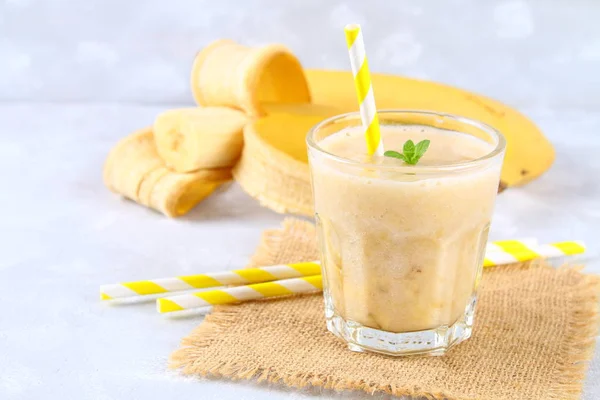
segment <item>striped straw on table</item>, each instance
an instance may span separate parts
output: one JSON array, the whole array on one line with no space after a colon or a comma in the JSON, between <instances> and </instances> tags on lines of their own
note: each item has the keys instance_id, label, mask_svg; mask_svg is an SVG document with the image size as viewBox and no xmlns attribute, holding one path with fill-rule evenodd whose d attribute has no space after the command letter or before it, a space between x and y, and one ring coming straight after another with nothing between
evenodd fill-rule
<instances>
[{"instance_id":1,"label":"striped straw on table","mask_svg":"<svg viewBox=\"0 0 600 400\"><path fill-rule=\"evenodd\" d=\"M579 241L571 241L559 242L548 244L528 244L517 241L504 241L502 242L495 242L494 245L500 247L501 251L496 250L492 251L486 251L486 255L484 261L484 267L499 265L532 260L539 258L554 258L579 254L584 253L586 249L585 244Z\"/></svg>"},{"instance_id":2,"label":"striped straw on table","mask_svg":"<svg viewBox=\"0 0 600 400\"><path fill-rule=\"evenodd\" d=\"M296 294L312 293L322 289L322 275L316 275L308 277L282 280L236 287L206 291L162 298L157 300L157 308L160 313L168 313L194 309L213 305L234 303L265 298ZM583 253L586 247L580 242L561 242L552 244L527 246L518 241L502 241L499 246L511 249L507 251L494 250L487 251L484 266L488 267L496 265L532 260L538 258L550 258Z\"/></svg>"},{"instance_id":3,"label":"striped straw on table","mask_svg":"<svg viewBox=\"0 0 600 400\"><path fill-rule=\"evenodd\" d=\"M100 287L101 300L114 300L152 295L164 295L173 292L208 288L229 285L242 285L317 275L321 274L319 261L314 261L245 269L159 279L138 281L104 285ZM487 244L484 265L486 267L529 260L542 257L557 257L582 253L586 250L583 243L574 241L539 245L535 239L527 238L526 239L498 241Z\"/></svg>"},{"instance_id":4,"label":"striped straw on table","mask_svg":"<svg viewBox=\"0 0 600 400\"><path fill-rule=\"evenodd\" d=\"M344 31L349 52L351 68L353 73L355 85L360 111L361 118L365 132L368 154L373 155L383 156L384 150L380 132L379 120L371 81L371 77L368 65L361 27L357 24L350 24L345 27Z\"/></svg>"},{"instance_id":5,"label":"striped straw on table","mask_svg":"<svg viewBox=\"0 0 600 400\"><path fill-rule=\"evenodd\" d=\"M101 300L108 300L123 299L151 295L158 295L173 292L231 285L240 285L272 281L320 274L320 266L318 262L308 262L257 268L251 268L235 270L158 279L137 281L103 285L100 288ZM496 250L504 252L503 248L509 249L515 246L528 246L538 244L534 238L525 238L518 240L504 241L487 244L487 251Z\"/></svg>"},{"instance_id":6,"label":"striped straw on table","mask_svg":"<svg viewBox=\"0 0 600 400\"><path fill-rule=\"evenodd\" d=\"M161 313L167 313L192 309L215 305L236 303L245 301L296 294L312 293L322 291L322 275L316 275L308 277L281 280L274 282L268 282L202 292L175 296L157 299L157 310Z\"/></svg>"},{"instance_id":7,"label":"striped straw on table","mask_svg":"<svg viewBox=\"0 0 600 400\"><path fill-rule=\"evenodd\" d=\"M175 277L104 285L100 287L101 300L109 300L139 296L160 294L164 293L222 286L231 285L241 285L314 275L321 274L319 263L311 262L303 262L275 266L241 269L229 271Z\"/></svg>"}]
</instances>

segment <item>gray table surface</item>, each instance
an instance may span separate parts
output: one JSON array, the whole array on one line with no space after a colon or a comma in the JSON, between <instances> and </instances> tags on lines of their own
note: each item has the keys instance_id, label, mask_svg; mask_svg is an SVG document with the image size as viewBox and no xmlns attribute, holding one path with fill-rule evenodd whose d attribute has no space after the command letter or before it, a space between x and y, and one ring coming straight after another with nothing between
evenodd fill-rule
<instances>
[{"instance_id":1,"label":"gray table surface","mask_svg":"<svg viewBox=\"0 0 600 400\"><path fill-rule=\"evenodd\" d=\"M600 3L589 1L373 1L157 1L90 0L86 1L6 0L0 3L0 300L0 399L154 399L167 398L242 399L366 398L371 396L318 390L293 391L273 386L184 378L165 369L166 358L184 336L200 323L200 318L172 320L159 317L152 306L108 307L97 300L99 284L232 268L244 265L256 246L262 229L278 226L283 217L261 207L235 185L202 203L183 219L170 220L109 193L102 185L101 166L112 144L131 131L150 124L158 111L192 103L187 80L194 53L213 39L229 37L250 45L282 41L295 51L307 67L348 68L342 28L346 22L362 22L372 70L440 81L492 96L521 110L536 122L557 147L557 162L542 178L522 188L510 189L499 197L492 230L492 239L533 236L543 241L582 239L596 252L600 219L600 28ZM598 351L588 372L583 399L600 399L600 355ZM586 270L600 273L600 263L592 257Z\"/></svg>"}]
</instances>

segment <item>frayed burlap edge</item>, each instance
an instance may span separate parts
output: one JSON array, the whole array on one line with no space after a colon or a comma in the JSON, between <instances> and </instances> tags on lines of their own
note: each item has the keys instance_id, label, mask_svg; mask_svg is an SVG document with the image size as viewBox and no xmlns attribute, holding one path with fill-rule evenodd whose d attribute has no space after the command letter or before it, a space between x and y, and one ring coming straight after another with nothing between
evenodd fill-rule
<instances>
[{"instance_id":1,"label":"frayed burlap edge","mask_svg":"<svg viewBox=\"0 0 600 400\"><path fill-rule=\"evenodd\" d=\"M181 370L182 374L206 377L223 377L234 381L241 380L250 380L284 385L296 388L304 388L310 385L339 391L346 390L360 390L370 394L379 392L397 396L411 396L434 400L445 400L455 398L449 393L425 393L408 388L371 382L350 380L311 373L299 373L291 375L283 375L274 370L261 366L257 363L240 365L234 361L222 362L212 362L203 358L196 350L209 346L236 321L236 317L241 308L235 305L216 306L211 314L187 337L182 340L181 347L172 354L169 361L169 368ZM588 365L594 353L594 345L600 322L600 315L598 311L600 295L600 277L593 275L585 275L577 285L577 294L573 296L572 303L575 309L568 319L568 331L561 350L563 356L558 362L555 378L548 392L548 400L580 400L583 382ZM283 229L266 230L263 234L258 249L251 262L257 265L266 259L273 259L278 252L283 241L283 233L291 230L300 233L306 232L311 223L288 217L283 223ZM553 268L545 264L537 262L527 267ZM559 269L580 269L582 267L564 266ZM524 264L501 268L523 268Z\"/></svg>"},{"instance_id":2,"label":"frayed burlap edge","mask_svg":"<svg viewBox=\"0 0 600 400\"><path fill-rule=\"evenodd\" d=\"M548 394L548 400L580 400L587 368L594 354L596 338L600 322L599 304L600 294L600 277L595 275L585 275L578 286L577 295L573 296L572 303L575 308L568 321L568 331L561 349L562 358L558 362L555 378ZM582 266L573 266L565 265L559 269L575 269L581 272Z\"/></svg>"}]
</instances>

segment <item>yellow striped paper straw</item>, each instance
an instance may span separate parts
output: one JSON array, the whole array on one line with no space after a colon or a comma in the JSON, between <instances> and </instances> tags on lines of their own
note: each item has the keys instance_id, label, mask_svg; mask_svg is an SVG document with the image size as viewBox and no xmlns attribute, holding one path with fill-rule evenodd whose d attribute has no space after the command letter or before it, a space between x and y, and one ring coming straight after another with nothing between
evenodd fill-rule
<instances>
[{"instance_id":1,"label":"yellow striped paper straw","mask_svg":"<svg viewBox=\"0 0 600 400\"><path fill-rule=\"evenodd\" d=\"M221 304L226 304L237 303L245 301L296 294L312 293L317 292L322 290L322 279L321 274L309 277L286 279L274 282L268 282L202 292L168 297L157 299L157 308L160 313L166 313L191 309Z\"/></svg>"},{"instance_id":2,"label":"yellow striped paper straw","mask_svg":"<svg viewBox=\"0 0 600 400\"><path fill-rule=\"evenodd\" d=\"M487 243L486 248L486 252L494 251L498 251L502 252L513 249L521 249L525 246L535 246L539 244L538 240L535 238L522 238L518 239L495 241Z\"/></svg>"},{"instance_id":3,"label":"yellow striped paper straw","mask_svg":"<svg viewBox=\"0 0 600 400\"><path fill-rule=\"evenodd\" d=\"M180 291L231 285L241 285L314 275L320 274L320 267L318 262L308 262L257 268L252 268L193 275L137 281L103 285L100 288L101 300L111 300L150 295L156 295ZM505 251L501 245L508 249L512 246L527 246L536 245L537 241L531 237L518 240L504 241L487 244L486 251Z\"/></svg>"},{"instance_id":4,"label":"yellow striped paper straw","mask_svg":"<svg viewBox=\"0 0 600 400\"><path fill-rule=\"evenodd\" d=\"M586 248L584 243L579 241L569 241L546 244L528 244L518 241L504 241L493 243L502 250L495 249L492 251L486 251L486 255L484 261L484 267L527 261L539 258L554 258L584 253Z\"/></svg>"},{"instance_id":5,"label":"yellow striped paper straw","mask_svg":"<svg viewBox=\"0 0 600 400\"><path fill-rule=\"evenodd\" d=\"M104 285L100 287L101 300L108 300L147 295L152 295L178 291L232 285L244 285L253 283L273 281L283 279L317 275L321 273L319 264L314 262L303 262L283 265L255 268L250 268L219 272L159 279Z\"/></svg>"},{"instance_id":6,"label":"yellow striped paper straw","mask_svg":"<svg viewBox=\"0 0 600 400\"><path fill-rule=\"evenodd\" d=\"M172 292L231 285L240 285L315 275L320 274L320 265L318 261L262 267L175 277L105 285L100 286L101 298L105 300L110 300L148 295L165 294ZM582 242L562 242L551 244L539 245L536 239L530 238L500 241L488 243L486 247L485 266L490 266L524 261L540 257L557 257L582 253L586 250Z\"/></svg>"},{"instance_id":7,"label":"yellow striped paper straw","mask_svg":"<svg viewBox=\"0 0 600 400\"><path fill-rule=\"evenodd\" d=\"M361 29L359 24L349 24L344 29L354 80L358 101L360 108L360 114L365 132L368 154L373 155L383 156L384 150L380 132L379 120L374 97L370 73Z\"/></svg>"}]
</instances>

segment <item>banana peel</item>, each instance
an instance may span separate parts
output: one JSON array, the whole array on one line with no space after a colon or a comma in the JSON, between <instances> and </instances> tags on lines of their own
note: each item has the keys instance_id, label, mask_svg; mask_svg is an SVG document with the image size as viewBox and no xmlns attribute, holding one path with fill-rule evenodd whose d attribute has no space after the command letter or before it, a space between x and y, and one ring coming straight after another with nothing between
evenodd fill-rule
<instances>
[{"instance_id":1,"label":"banana peel","mask_svg":"<svg viewBox=\"0 0 600 400\"><path fill-rule=\"evenodd\" d=\"M148 206L170 217L178 217L184 215L204 199L214 192L221 184L231 179L231 171L228 169L217 169L213 170L200 170L195 172L182 174L172 172L166 174L159 179L154 186L151 192Z\"/></svg>"},{"instance_id":2,"label":"banana peel","mask_svg":"<svg viewBox=\"0 0 600 400\"><path fill-rule=\"evenodd\" d=\"M142 182L146 176L154 170L162 166L163 162L157 153L152 134L152 129L148 127L137 131L118 142L110 152L105 163L103 175L105 185L111 190L118 193L134 201L139 202L138 193Z\"/></svg>"},{"instance_id":3,"label":"banana peel","mask_svg":"<svg viewBox=\"0 0 600 400\"><path fill-rule=\"evenodd\" d=\"M279 44L274 44L258 47L250 47L239 44L231 40L218 40L210 44L197 54L193 64L191 76L191 87L194 98L199 106L224 106L242 110L251 116L264 115L263 103L310 103L310 93L301 64L289 49Z\"/></svg>"},{"instance_id":4,"label":"banana peel","mask_svg":"<svg viewBox=\"0 0 600 400\"><path fill-rule=\"evenodd\" d=\"M138 203L152 208L170 217L176 217L186 213L223 183L231 179L231 172L229 168L213 169L203 169L190 173L178 173L167 168L164 162L157 152L152 128L145 128L130 135L118 142L109 154L105 163L103 174L105 185L111 190Z\"/></svg>"}]
</instances>

